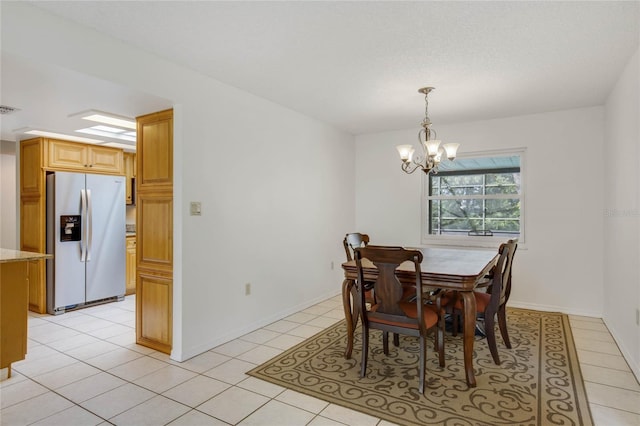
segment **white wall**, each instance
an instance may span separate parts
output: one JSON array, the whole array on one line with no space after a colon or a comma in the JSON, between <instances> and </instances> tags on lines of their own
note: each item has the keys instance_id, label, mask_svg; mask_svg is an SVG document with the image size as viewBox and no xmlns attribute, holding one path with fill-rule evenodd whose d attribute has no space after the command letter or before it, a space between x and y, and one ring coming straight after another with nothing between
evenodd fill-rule
<instances>
[{"instance_id":1,"label":"white wall","mask_svg":"<svg viewBox=\"0 0 640 426\"><path fill-rule=\"evenodd\" d=\"M514 283L510 305L601 317L603 290L602 282L603 266L602 254L603 228L602 218L603 188L601 161L603 150L603 107L594 107L486 121L439 126L434 118L434 127L443 141L461 143L460 152L468 152L526 147L525 194L525 244L520 244L514 263ZM418 126L414 129L358 136L356 140L356 226L362 232L368 233L373 241L385 244L419 245L421 229L421 171L407 176L401 169L395 145L417 141Z\"/></svg>"},{"instance_id":2,"label":"white wall","mask_svg":"<svg viewBox=\"0 0 640 426\"><path fill-rule=\"evenodd\" d=\"M636 309L640 309L640 144L640 109L639 105L640 89L639 79L640 74L639 55L637 50L618 80L605 105L605 135L606 161L604 167L605 188L604 211L604 280L605 290L603 318L635 374L640 380L640 327L636 322Z\"/></svg>"},{"instance_id":3,"label":"white wall","mask_svg":"<svg viewBox=\"0 0 640 426\"><path fill-rule=\"evenodd\" d=\"M0 248L18 249L18 233L16 223L17 194L16 171L16 143L7 141L0 141Z\"/></svg>"},{"instance_id":4,"label":"white wall","mask_svg":"<svg viewBox=\"0 0 640 426\"><path fill-rule=\"evenodd\" d=\"M2 3L2 50L30 59L55 64L175 101L174 153L174 346L171 358L183 360L339 292L342 278L339 265L344 256L341 241L344 234L354 230L354 137L312 119L206 77L21 3ZM189 201L202 202L202 216L188 216ZM246 282L252 283L252 295L244 296Z\"/></svg>"}]
</instances>

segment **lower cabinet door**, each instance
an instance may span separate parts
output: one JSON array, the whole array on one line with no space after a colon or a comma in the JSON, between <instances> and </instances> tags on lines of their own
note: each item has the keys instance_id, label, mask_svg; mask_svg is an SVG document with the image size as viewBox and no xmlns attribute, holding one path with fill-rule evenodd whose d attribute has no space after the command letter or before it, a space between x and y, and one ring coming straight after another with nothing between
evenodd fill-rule
<instances>
[{"instance_id":1,"label":"lower cabinet door","mask_svg":"<svg viewBox=\"0 0 640 426\"><path fill-rule=\"evenodd\" d=\"M165 353L170 353L172 342L172 278L144 273L144 271L138 270L139 284L137 288L136 301L137 306L136 313L136 321L137 343L144 345Z\"/></svg>"}]
</instances>

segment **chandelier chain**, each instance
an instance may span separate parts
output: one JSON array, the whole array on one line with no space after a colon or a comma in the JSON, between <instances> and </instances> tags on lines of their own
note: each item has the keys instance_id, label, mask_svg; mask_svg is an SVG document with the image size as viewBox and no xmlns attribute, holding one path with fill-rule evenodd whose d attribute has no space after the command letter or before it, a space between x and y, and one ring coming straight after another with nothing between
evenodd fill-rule
<instances>
[{"instance_id":1,"label":"chandelier chain","mask_svg":"<svg viewBox=\"0 0 640 426\"><path fill-rule=\"evenodd\" d=\"M429 95L425 94L425 118L428 118L428 96Z\"/></svg>"},{"instance_id":2,"label":"chandelier chain","mask_svg":"<svg viewBox=\"0 0 640 426\"><path fill-rule=\"evenodd\" d=\"M424 129L426 134L425 135L427 140L431 139L430 138L430 133L431 121L429 117L428 110L429 103L428 101L428 97L429 91L425 91L425 116L422 122L422 126Z\"/></svg>"}]
</instances>

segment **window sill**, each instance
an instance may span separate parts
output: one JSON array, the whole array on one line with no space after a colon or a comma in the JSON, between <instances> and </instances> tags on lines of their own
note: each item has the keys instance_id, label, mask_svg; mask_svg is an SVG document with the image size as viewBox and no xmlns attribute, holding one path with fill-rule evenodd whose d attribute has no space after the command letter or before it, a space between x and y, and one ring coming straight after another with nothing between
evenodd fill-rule
<instances>
[{"instance_id":1,"label":"window sill","mask_svg":"<svg viewBox=\"0 0 640 426\"><path fill-rule=\"evenodd\" d=\"M430 236L421 240L422 245L436 247L463 248L491 248L497 250L501 243L505 242L514 237L500 236L490 236L467 237L452 236L448 237L442 236ZM520 237L518 242L519 246L523 245L524 241Z\"/></svg>"}]
</instances>

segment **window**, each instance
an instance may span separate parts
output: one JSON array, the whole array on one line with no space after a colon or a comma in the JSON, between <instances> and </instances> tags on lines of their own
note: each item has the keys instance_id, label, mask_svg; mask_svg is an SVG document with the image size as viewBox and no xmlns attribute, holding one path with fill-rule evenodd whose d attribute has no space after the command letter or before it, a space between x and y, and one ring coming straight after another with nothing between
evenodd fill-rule
<instances>
[{"instance_id":1,"label":"window","mask_svg":"<svg viewBox=\"0 0 640 426\"><path fill-rule=\"evenodd\" d=\"M423 243L459 243L464 239L464 244L477 245L492 244L492 240L498 239L519 238L523 243L523 192L522 175L524 150L506 152L467 155L452 161L442 162L437 174L430 174L424 178L423 217Z\"/></svg>"}]
</instances>

